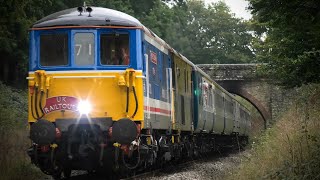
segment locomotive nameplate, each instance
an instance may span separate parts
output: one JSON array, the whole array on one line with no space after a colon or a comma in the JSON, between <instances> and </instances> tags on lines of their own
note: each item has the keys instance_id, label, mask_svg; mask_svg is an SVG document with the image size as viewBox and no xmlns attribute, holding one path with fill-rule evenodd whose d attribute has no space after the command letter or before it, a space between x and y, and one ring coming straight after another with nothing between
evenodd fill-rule
<instances>
[{"instance_id":1,"label":"locomotive nameplate","mask_svg":"<svg viewBox=\"0 0 320 180\"><path fill-rule=\"evenodd\" d=\"M151 61L152 63L157 64L157 54L155 52L151 51L150 50Z\"/></svg>"},{"instance_id":2,"label":"locomotive nameplate","mask_svg":"<svg viewBox=\"0 0 320 180\"><path fill-rule=\"evenodd\" d=\"M69 96L58 96L54 97L51 97L46 99L46 104L44 108L43 109L44 113L46 114L50 113L54 111L66 110L71 111L78 111L78 110L77 106L79 101L77 98Z\"/></svg>"}]
</instances>

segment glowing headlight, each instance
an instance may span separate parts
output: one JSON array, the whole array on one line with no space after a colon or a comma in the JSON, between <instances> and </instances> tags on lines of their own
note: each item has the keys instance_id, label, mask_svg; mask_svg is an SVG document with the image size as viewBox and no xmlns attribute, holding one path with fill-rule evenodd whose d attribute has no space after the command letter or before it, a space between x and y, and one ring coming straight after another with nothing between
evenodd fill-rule
<instances>
[{"instance_id":1,"label":"glowing headlight","mask_svg":"<svg viewBox=\"0 0 320 180\"><path fill-rule=\"evenodd\" d=\"M91 103L86 100L80 100L78 104L78 110L80 113L81 114L86 114L86 115L91 112L92 108Z\"/></svg>"}]
</instances>

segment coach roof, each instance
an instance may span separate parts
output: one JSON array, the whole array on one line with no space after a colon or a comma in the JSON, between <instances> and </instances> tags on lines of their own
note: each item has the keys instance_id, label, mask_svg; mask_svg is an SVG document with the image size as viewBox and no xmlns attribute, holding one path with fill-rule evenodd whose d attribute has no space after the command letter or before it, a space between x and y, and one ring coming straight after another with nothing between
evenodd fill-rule
<instances>
[{"instance_id":1,"label":"coach roof","mask_svg":"<svg viewBox=\"0 0 320 180\"><path fill-rule=\"evenodd\" d=\"M88 11L80 13L76 8L67 9L50 15L45 17L38 21L33 25L33 28L51 27L58 26L124 26L137 27L135 26L142 27L143 25L137 19L127 14L114 10L106 8L96 7L91 7L92 11L89 17L89 13Z\"/></svg>"}]
</instances>

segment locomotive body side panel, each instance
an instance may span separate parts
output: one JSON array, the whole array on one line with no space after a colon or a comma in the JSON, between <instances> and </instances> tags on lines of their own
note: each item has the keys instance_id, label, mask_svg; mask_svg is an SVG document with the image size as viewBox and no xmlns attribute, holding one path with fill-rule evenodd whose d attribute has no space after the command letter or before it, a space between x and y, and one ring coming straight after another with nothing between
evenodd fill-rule
<instances>
[{"instance_id":1,"label":"locomotive body side panel","mask_svg":"<svg viewBox=\"0 0 320 180\"><path fill-rule=\"evenodd\" d=\"M172 97L170 80L170 74L168 70L171 68L171 63L169 58L168 51L160 44L145 34L143 43L144 62L144 71L146 78L144 81L144 100L145 104L144 108L146 121L144 127L154 129L172 129L172 109L171 101Z\"/></svg>"}]
</instances>

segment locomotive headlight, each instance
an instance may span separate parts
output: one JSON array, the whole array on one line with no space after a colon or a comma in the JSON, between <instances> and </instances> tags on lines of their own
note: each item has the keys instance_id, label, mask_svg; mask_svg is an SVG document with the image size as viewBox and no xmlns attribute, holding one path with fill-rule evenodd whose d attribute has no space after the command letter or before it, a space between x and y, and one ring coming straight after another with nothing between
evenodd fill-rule
<instances>
[{"instance_id":1,"label":"locomotive headlight","mask_svg":"<svg viewBox=\"0 0 320 180\"><path fill-rule=\"evenodd\" d=\"M82 116L82 114L85 114L86 115L90 113L92 109L91 103L86 100L80 100L78 104L78 110Z\"/></svg>"}]
</instances>

